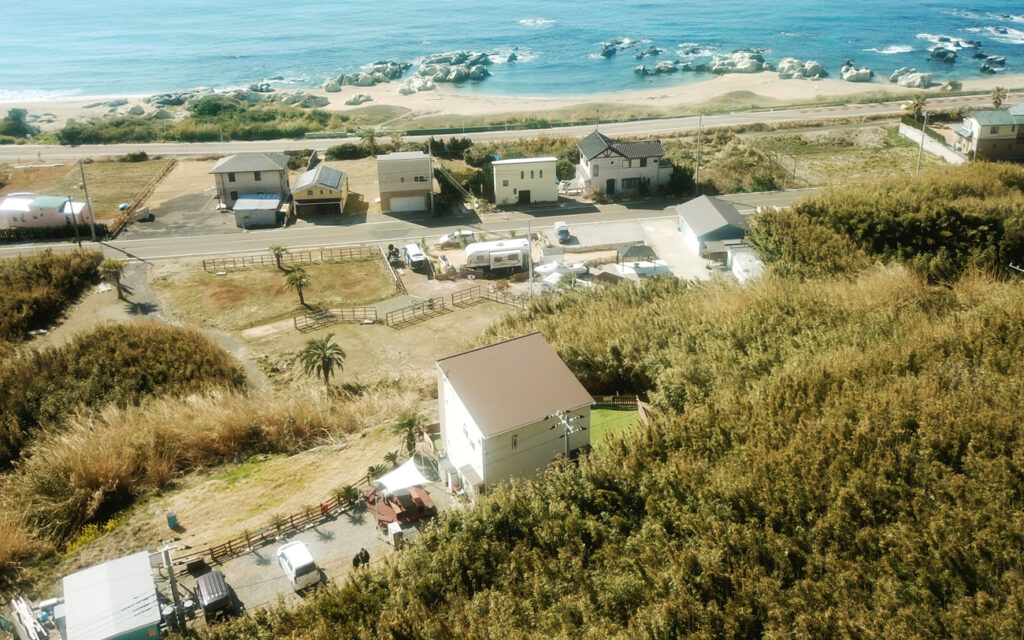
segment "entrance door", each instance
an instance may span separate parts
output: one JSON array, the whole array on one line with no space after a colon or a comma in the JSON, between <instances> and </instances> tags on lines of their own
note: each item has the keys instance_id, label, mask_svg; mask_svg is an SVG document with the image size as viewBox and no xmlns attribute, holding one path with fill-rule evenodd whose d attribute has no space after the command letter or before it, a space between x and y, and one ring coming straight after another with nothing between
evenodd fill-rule
<instances>
[{"instance_id":1,"label":"entrance door","mask_svg":"<svg viewBox=\"0 0 1024 640\"><path fill-rule=\"evenodd\" d=\"M609 195L614 195L615 191L615 179L608 179L606 182L606 193Z\"/></svg>"},{"instance_id":2,"label":"entrance door","mask_svg":"<svg viewBox=\"0 0 1024 640\"><path fill-rule=\"evenodd\" d=\"M518 194L519 198L518 199L519 204L530 204L531 193L530 190L520 190Z\"/></svg>"}]
</instances>

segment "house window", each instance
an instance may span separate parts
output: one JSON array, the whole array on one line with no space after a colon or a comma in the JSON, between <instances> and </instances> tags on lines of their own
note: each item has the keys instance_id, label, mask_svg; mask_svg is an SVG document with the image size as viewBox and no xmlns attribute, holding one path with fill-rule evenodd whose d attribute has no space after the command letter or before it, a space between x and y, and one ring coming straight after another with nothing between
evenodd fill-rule
<instances>
[{"instance_id":1,"label":"house window","mask_svg":"<svg viewBox=\"0 0 1024 640\"><path fill-rule=\"evenodd\" d=\"M639 187L641 182L640 178L626 178L622 179L622 189L634 189Z\"/></svg>"},{"instance_id":2,"label":"house window","mask_svg":"<svg viewBox=\"0 0 1024 640\"><path fill-rule=\"evenodd\" d=\"M233 191L231 192L230 193L230 199L233 201L238 199L238 193L237 191Z\"/></svg>"},{"instance_id":3,"label":"house window","mask_svg":"<svg viewBox=\"0 0 1024 640\"><path fill-rule=\"evenodd\" d=\"M599 165L595 164L593 166L593 176L598 178L599 174Z\"/></svg>"},{"instance_id":4,"label":"house window","mask_svg":"<svg viewBox=\"0 0 1024 640\"><path fill-rule=\"evenodd\" d=\"M543 170L539 170L539 178L543 179Z\"/></svg>"},{"instance_id":5,"label":"house window","mask_svg":"<svg viewBox=\"0 0 1024 640\"><path fill-rule=\"evenodd\" d=\"M257 171L255 172L254 173L254 180L257 181L261 181L261 172Z\"/></svg>"},{"instance_id":6,"label":"house window","mask_svg":"<svg viewBox=\"0 0 1024 640\"><path fill-rule=\"evenodd\" d=\"M234 182L236 181L236 177L235 173L231 172L229 173L228 174L228 181L230 182Z\"/></svg>"},{"instance_id":7,"label":"house window","mask_svg":"<svg viewBox=\"0 0 1024 640\"><path fill-rule=\"evenodd\" d=\"M414 176L414 182L423 183L427 182L427 180L426 176L420 175L416 175L418 176Z\"/></svg>"},{"instance_id":8,"label":"house window","mask_svg":"<svg viewBox=\"0 0 1024 640\"><path fill-rule=\"evenodd\" d=\"M531 179L534 179L535 175L535 174L534 170L531 170Z\"/></svg>"},{"instance_id":9,"label":"house window","mask_svg":"<svg viewBox=\"0 0 1024 640\"><path fill-rule=\"evenodd\" d=\"M466 442L469 444L471 448L475 449L475 442L469 437L468 429L464 423L463 427L463 431L465 438Z\"/></svg>"},{"instance_id":10,"label":"house window","mask_svg":"<svg viewBox=\"0 0 1024 640\"><path fill-rule=\"evenodd\" d=\"M993 134L998 134L999 130L999 128L998 126L994 126L990 128L990 133Z\"/></svg>"},{"instance_id":11,"label":"house window","mask_svg":"<svg viewBox=\"0 0 1024 640\"><path fill-rule=\"evenodd\" d=\"M512 450L517 450L518 446L518 436L516 435L512 435L511 438L511 446Z\"/></svg>"},{"instance_id":12,"label":"house window","mask_svg":"<svg viewBox=\"0 0 1024 640\"><path fill-rule=\"evenodd\" d=\"M508 187L509 185L509 181L506 179L502 181L502 186L504 187Z\"/></svg>"},{"instance_id":13,"label":"house window","mask_svg":"<svg viewBox=\"0 0 1024 640\"><path fill-rule=\"evenodd\" d=\"M400 178L400 182L403 183L404 183L405 177L403 176L401 177Z\"/></svg>"},{"instance_id":14,"label":"house window","mask_svg":"<svg viewBox=\"0 0 1024 640\"><path fill-rule=\"evenodd\" d=\"M313 191L314 190L310 189L306 191L308 196L312 196L313 195Z\"/></svg>"},{"instance_id":15,"label":"house window","mask_svg":"<svg viewBox=\"0 0 1024 640\"><path fill-rule=\"evenodd\" d=\"M631 168L632 164L631 165L631 160L625 160L623 163L623 167L626 168Z\"/></svg>"},{"instance_id":16,"label":"house window","mask_svg":"<svg viewBox=\"0 0 1024 640\"><path fill-rule=\"evenodd\" d=\"M647 158L641 158L639 161L639 166L642 168L647 166Z\"/></svg>"},{"instance_id":17,"label":"house window","mask_svg":"<svg viewBox=\"0 0 1024 640\"><path fill-rule=\"evenodd\" d=\"M521 171L521 175L520 176L521 180L524 179L525 179L525 172L523 171Z\"/></svg>"}]
</instances>

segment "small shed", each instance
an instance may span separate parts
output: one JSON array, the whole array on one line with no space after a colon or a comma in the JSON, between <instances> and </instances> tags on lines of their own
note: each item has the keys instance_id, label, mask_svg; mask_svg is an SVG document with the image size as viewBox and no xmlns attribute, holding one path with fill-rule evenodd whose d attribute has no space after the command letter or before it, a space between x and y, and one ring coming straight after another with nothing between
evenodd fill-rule
<instances>
[{"instance_id":1,"label":"small shed","mask_svg":"<svg viewBox=\"0 0 1024 640\"><path fill-rule=\"evenodd\" d=\"M148 552L142 551L134 554L91 567L63 578L66 635L63 640L118 640L155 639L160 637L159 628L161 616Z\"/></svg>"},{"instance_id":2,"label":"small shed","mask_svg":"<svg viewBox=\"0 0 1024 640\"><path fill-rule=\"evenodd\" d=\"M656 254L652 248L646 245L640 244L620 247L618 248L617 259L617 263L647 261L652 261L657 258Z\"/></svg>"},{"instance_id":3,"label":"small shed","mask_svg":"<svg viewBox=\"0 0 1024 640\"><path fill-rule=\"evenodd\" d=\"M273 193L252 193L240 195L233 208L237 226L242 228L267 227L278 226L278 209L281 199L279 194Z\"/></svg>"},{"instance_id":4,"label":"small shed","mask_svg":"<svg viewBox=\"0 0 1024 640\"><path fill-rule=\"evenodd\" d=\"M292 189L294 211L296 216L342 214L348 195L348 179L344 172L327 166L322 163L300 174Z\"/></svg>"},{"instance_id":5,"label":"small shed","mask_svg":"<svg viewBox=\"0 0 1024 640\"><path fill-rule=\"evenodd\" d=\"M746 222L736 209L734 205L722 199L702 196L676 206L679 228L687 245L695 255L702 256L708 242L732 239L744 239L747 227Z\"/></svg>"}]
</instances>

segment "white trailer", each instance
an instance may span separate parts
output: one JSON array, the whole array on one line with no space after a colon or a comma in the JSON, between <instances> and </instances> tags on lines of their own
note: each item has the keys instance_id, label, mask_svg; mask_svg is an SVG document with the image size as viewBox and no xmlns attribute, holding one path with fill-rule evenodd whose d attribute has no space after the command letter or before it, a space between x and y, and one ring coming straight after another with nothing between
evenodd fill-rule
<instances>
[{"instance_id":1,"label":"white trailer","mask_svg":"<svg viewBox=\"0 0 1024 640\"><path fill-rule=\"evenodd\" d=\"M528 268L530 258L530 244L527 238L516 238L514 239L473 243L465 246L466 267L472 269Z\"/></svg>"}]
</instances>

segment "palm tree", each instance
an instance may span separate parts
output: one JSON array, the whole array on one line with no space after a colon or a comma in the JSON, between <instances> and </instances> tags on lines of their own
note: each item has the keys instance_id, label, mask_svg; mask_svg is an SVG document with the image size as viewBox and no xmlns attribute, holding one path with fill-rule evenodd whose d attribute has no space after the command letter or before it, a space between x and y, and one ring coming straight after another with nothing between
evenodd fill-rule
<instances>
[{"instance_id":1,"label":"palm tree","mask_svg":"<svg viewBox=\"0 0 1024 640\"><path fill-rule=\"evenodd\" d=\"M99 264L98 270L101 276L111 282L115 287L117 291L118 299L124 300L121 280L125 267L125 261L114 259L106 259Z\"/></svg>"},{"instance_id":2,"label":"palm tree","mask_svg":"<svg viewBox=\"0 0 1024 640\"><path fill-rule=\"evenodd\" d=\"M286 254L288 250L286 246L282 245L275 244L270 246L269 250L273 255L275 259L276 265L279 270L283 270L282 262L282 258L284 254Z\"/></svg>"},{"instance_id":3,"label":"palm tree","mask_svg":"<svg viewBox=\"0 0 1024 640\"><path fill-rule=\"evenodd\" d=\"M387 452L384 456L384 461L393 467L397 466L400 455L399 450Z\"/></svg>"},{"instance_id":4,"label":"palm tree","mask_svg":"<svg viewBox=\"0 0 1024 640\"><path fill-rule=\"evenodd\" d=\"M926 106L926 96L918 94L914 96L904 107L905 109L910 111L915 120L920 120Z\"/></svg>"},{"instance_id":5,"label":"palm tree","mask_svg":"<svg viewBox=\"0 0 1024 640\"><path fill-rule=\"evenodd\" d=\"M337 344L332 342L333 334L328 334L324 337L310 339L296 357L301 363L306 374L311 375L322 376L326 385L330 386L330 378L334 373L335 369L343 370L343 364L347 353Z\"/></svg>"},{"instance_id":6,"label":"palm tree","mask_svg":"<svg viewBox=\"0 0 1024 640\"><path fill-rule=\"evenodd\" d=\"M375 130L372 128L366 128L359 133L360 141L369 147L370 155L375 155L377 139Z\"/></svg>"},{"instance_id":7,"label":"palm tree","mask_svg":"<svg viewBox=\"0 0 1024 640\"><path fill-rule=\"evenodd\" d=\"M303 306L307 306L304 300L303 290L310 284L310 277L302 268L297 268L287 274L286 279L286 287L297 291L300 301Z\"/></svg>"},{"instance_id":8,"label":"palm tree","mask_svg":"<svg viewBox=\"0 0 1024 640\"><path fill-rule=\"evenodd\" d=\"M990 96L995 109L1000 109L1007 97L1007 89L997 86L992 89Z\"/></svg>"},{"instance_id":9,"label":"palm tree","mask_svg":"<svg viewBox=\"0 0 1024 640\"><path fill-rule=\"evenodd\" d=\"M393 427L394 432L403 436L405 445L408 455L412 456L415 452L417 439L421 432L421 418L417 412L406 413L399 417Z\"/></svg>"}]
</instances>

